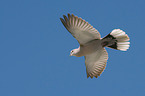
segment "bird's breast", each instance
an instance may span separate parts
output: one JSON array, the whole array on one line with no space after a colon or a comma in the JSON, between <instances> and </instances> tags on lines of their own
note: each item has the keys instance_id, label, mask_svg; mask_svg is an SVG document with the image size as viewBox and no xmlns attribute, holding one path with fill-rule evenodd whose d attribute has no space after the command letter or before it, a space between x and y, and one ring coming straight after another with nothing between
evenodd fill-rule
<instances>
[{"instance_id":1,"label":"bird's breast","mask_svg":"<svg viewBox=\"0 0 145 96\"><path fill-rule=\"evenodd\" d=\"M84 45L81 45L80 48L80 54L84 56L88 55L96 51L100 48L102 47L101 44L101 40L93 40L89 42Z\"/></svg>"}]
</instances>

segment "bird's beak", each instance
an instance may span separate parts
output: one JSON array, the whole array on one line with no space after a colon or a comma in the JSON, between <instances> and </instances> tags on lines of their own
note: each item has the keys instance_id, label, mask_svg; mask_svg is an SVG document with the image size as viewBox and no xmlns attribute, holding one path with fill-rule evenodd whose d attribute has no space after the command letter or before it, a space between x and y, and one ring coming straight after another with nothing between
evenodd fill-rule
<instances>
[{"instance_id":1,"label":"bird's beak","mask_svg":"<svg viewBox=\"0 0 145 96\"><path fill-rule=\"evenodd\" d=\"M71 54L68 56L73 56Z\"/></svg>"}]
</instances>

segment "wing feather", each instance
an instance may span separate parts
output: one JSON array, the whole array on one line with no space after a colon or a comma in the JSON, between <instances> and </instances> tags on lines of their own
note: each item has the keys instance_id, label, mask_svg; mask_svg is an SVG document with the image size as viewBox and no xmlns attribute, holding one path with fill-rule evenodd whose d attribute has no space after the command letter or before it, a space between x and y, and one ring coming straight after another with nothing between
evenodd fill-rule
<instances>
[{"instance_id":1,"label":"wing feather","mask_svg":"<svg viewBox=\"0 0 145 96\"><path fill-rule=\"evenodd\" d=\"M81 18L77 18L79 17L72 15L74 14L69 15L71 14L68 14L68 17L64 15L63 16L64 19L60 18L61 21L65 27L78 41L81 45L82 45L90 41L95 39L99 39L101 38L100 33L87 22Z\"/></svg>"},{"instance_id":2,"label":"wing feather","mask_svg":"<svg viewBox=\"0 0 145 96\"><path fill-rule=\"evenodd\" d=\"M87 74L87 78L89 77L93 78L94 77L98 78L96 77L100 76L101 72L102 73L106 66L106 63L108 59L108 54L105 49L106 48L100 48L100 49L93 53L89 55L85 56L85 61Z\"/></svg>"}]
</instances>

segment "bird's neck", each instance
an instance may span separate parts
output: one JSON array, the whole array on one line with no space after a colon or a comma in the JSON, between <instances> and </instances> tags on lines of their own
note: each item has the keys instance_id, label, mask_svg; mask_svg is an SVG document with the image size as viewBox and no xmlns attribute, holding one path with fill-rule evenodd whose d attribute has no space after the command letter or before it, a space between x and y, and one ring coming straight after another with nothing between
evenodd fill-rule
<instances>
[{"instance_id":1,"label":"bird's neck","mask_svg":"<svg viewBox=\"0 0 145 96\"><path fill-rule=\"evenodd\" d=\"M76 53L75 56L77 57L81 57L82 55L81 54L80 47L76 49Z\"/></svg>"}]
</instances>

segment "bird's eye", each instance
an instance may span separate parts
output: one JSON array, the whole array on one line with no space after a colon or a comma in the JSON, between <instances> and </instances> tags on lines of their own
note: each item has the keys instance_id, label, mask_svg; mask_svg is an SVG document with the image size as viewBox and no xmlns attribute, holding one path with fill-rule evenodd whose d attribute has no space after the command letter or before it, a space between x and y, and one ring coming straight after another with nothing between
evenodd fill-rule
<instances>
[{"instance_id":1,"label":"bird's eye","mask_svg":"<svg viewBox=\"0 0 145 96\"><path fill-rule=\"evenodd\" d=\"M73 51L72 49L71 54Z\"/></svg>"}]
</instances>

